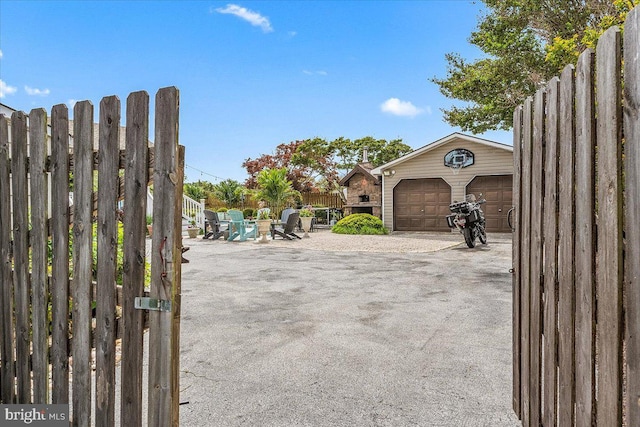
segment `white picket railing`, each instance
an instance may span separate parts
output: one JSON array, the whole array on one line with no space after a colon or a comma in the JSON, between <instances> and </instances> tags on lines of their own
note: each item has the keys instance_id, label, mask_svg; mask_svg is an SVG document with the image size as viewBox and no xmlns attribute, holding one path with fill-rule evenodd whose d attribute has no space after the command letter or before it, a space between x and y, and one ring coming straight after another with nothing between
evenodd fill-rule
<instances>
[{"instance_id":1,"label":"white picket railing","mask_svg":"<svg viewBox=\"0 0 640 427\"><path fill-rule=\"evenodd\" d=\"M204 215L205 203L205 199L197 201L183 194L182 211L182 216L183 220L190 222L195 219L196 226L203 230L205 226L205 219ZM147 194L148 201L147 208L150 213L153 205L153 195L149 188Z\"/></svg>"},{"instance_id":2,"label":"white picket railing","mask_svg":"<svg viewBox=\"0 0 640 427\"><path fill-rule=\"evenodd\" d=\"M204 230L204 220L205 220L203 211L204 211L205 200L203 199L197 201L183 194L182 213L182 217L189 221L195 220L196 225L200 228Z\"/></svg>"}]
</instances>

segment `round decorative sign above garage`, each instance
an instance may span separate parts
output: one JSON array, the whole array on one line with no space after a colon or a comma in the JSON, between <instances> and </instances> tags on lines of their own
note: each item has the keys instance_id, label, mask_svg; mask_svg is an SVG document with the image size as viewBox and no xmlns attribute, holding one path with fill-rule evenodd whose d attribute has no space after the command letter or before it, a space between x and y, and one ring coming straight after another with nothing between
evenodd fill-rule
<instances>
[{"instance_id":1,"label":"round decorative sign above garage","mask_svg":"<svg viewBox=\"0 0 640 427\"><path fill-rule=\"evenodd\" d=\"M453 167L464 168L470 166L474 164L474 155L471 151L462 148L458 148L450 151L444 156L444 165L448 167Z\"/></svg>"}]
</instances>

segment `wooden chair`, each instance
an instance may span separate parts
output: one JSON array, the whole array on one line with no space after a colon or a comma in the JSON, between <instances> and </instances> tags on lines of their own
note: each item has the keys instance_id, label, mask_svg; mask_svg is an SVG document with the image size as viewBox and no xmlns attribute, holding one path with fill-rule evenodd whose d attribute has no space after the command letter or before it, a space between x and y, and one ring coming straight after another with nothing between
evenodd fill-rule
<instances>
[{"instance_id":1,"label":"wooden chair","mask_svg":"<svg viewBox=\"0 0 640 427\"><path fill-rule=\"evenodd\" d=\"M285 239L290 240L294 237L300 239L302 238L295 234L295 230L298 224L299 220L299 212L293 212L288 215L286 223L279 227L272 227L271 232L273 240L276 236L280 236Z\"/></svg>"},{"instance_id":2,"label":"wooden chair","mask_svg":"<svg viewBox=\"0 0 640 427\"><path fill-rule=\"evenodd\" d=\"M202 239L210 239L215 240L223 236L225 230L221 229L221 223L218 216L217 212L209 210L204 210L205 222L205 234Z\"/></svg>"}]
</instances>

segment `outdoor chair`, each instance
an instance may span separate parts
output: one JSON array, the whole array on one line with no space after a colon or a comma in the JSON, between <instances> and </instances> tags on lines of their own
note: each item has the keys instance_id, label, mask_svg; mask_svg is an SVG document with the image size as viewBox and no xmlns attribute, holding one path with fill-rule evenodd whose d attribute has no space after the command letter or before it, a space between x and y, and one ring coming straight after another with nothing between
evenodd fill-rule
<instances>
[{"instance_id":1,"label":"outdoor chair","mask_svg":"<svg viewBox=\"0 0 640 427\"><path fill-rule=\"evenodd\" d=\"M248 237L255 239L257 236L257 227L254 221L249 221L245 220L242 211L233 209L232 209L227 212L230 218L229 227L229 236L227 240L230 241L237 239L240 241L246 241ZM253 225L252 227L248 227L248 225Z\"/></svg>"},{"instance_id":2,"label":"outdoor chair","mask_svg":"<svg viewBox=\"0 0 640 427\"><path fill-rule=\"evenodd\" d=\"M217 212L209 210L204 210L205 222L205 234L202 239L210 239L215 240L223 236L225 230L221 229L221 223L218 216Z\"/></svg>"},{"instance_id":3,"label":"outdoor chair","mask_svg":"<svg viewBox=\"0 0 640 427\"><path fill-rule=\"evenodd\" d=\"M290 240L294 237L300 239L302 238L295 234L295 230L298 224L299 220L299 212L293 212L288 215L286 223L279 227L274 226L271 230L272 237L274 240L276 236L280 236L285 239Z\"/></svg>"},{"instance_id":4,"label":"outdoor chair","mask_svg":"<svg viewBox=\"0 0 640 427\"><path fill-rule=\"evenodd\" d=\"M292 208L285 208L281 213L280 223L283 227L287 222L288 217L291 213L296 212L296 210Z\"/></svg>"}]
</instances>

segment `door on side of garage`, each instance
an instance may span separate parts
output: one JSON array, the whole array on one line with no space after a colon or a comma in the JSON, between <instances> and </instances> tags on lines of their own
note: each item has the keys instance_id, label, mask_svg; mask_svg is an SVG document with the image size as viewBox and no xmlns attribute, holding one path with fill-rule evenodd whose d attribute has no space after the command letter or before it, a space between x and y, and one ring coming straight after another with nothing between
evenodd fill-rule
<instances>
[{"instance_id":1,"label":"door on side of garage","mask_svg":"<svg viewBox=\"0 0 640 427\"><path fill-rule=\"evenodd\" d=\"M426 178L424 179L405 179L400 181L393 190L394 216L394 230L399 231L449 231L445 217L450 214L449 207L451 200L451 188L442 178Z\"/></svg>"},{"instance_id":2,"label":"door on side of garage","mask_svg":"<svg viewBox=\"0 0 640 427\"><path fill-rule=\"evenodd\" d=\"M485 215L486 223L486 230L490 232L511 232L508 222L507 215L509 210L512 206L512 201L513 175L494 175L492 176L477 176L467 185L466 194L473 194L478 198L481 192L486 200L486 204L482 205L482 209Z\"/></svg>"}]
</instances>

